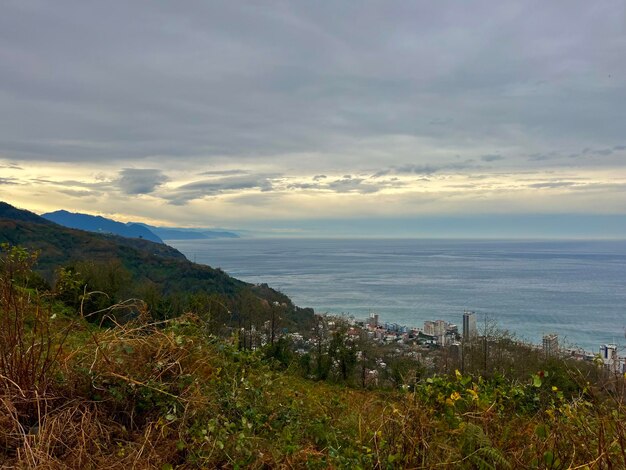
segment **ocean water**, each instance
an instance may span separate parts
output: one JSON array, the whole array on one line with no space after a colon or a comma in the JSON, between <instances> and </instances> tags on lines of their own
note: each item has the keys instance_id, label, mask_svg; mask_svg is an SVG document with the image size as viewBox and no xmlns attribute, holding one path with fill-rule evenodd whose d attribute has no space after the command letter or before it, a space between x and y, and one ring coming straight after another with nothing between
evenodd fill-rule
<instances>
[{"instance_id":1,"label":"ocean water","mask_svg":"<svg viewBox=\"0 0 626 470\"><path fill-rule=\"evenodd\" d=\"M485 317L524 340L540 344L543 333L558 333L561 343L597 352L601 343L612 342L625 347L626 307L626 241L505 241L293 239L217 239L219 240L166 241L192 260L222 269L235 277L253 283L266 283L288 295L298 306L314 308L316 312L346 313L362 319L372 312L379 313L381 320L411 326L422 326L424 321L441 319L462 325L462 314L465 309L476 311L480 323Z\"/></svg>"}]
</instances>

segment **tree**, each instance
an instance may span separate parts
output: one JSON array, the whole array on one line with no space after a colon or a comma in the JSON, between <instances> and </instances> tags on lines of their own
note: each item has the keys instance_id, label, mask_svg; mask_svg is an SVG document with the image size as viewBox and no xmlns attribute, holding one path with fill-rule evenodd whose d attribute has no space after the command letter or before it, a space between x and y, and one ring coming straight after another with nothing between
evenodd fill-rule
<instances>
[{"instance_id":1,"label":"tree","mask_svg":"<svg viewBox=\"0 0 626 470\"><path fill-rule=\"evenodd\" d=\"M330 361L338 366L339 379L346 382L353 373L357 363L356 345L352 339L347 334L347 325L336 320L337 325L332 334L328 349L328 354Z\"/></svg>"}]
</instances>

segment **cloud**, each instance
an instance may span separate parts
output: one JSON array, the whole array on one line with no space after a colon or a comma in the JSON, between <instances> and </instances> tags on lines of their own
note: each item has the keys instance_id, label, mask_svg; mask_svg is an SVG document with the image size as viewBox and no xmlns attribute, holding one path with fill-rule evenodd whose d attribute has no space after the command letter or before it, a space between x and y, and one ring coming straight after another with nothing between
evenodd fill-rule
<instances>
[{"instance_id":1,"label":"cloud","mask_svg":"<svg viewBox=\"0 0 626 470\"><path fill-rule=\"evenodd\" d=\"M330 2L324 5L276 4L267 13L238 2L187 2L182 8L162 3L148 5L114 0L115 9L91 3L38 4L28 8L15 1L4 6L0 24L3 35L3 73L0 79L0 153L17 161L112 162L128 161L140 168L157 159L170 168L189 163L221 163L230 157L232 166L246 161L287 163L294 168L306 153L318 156L311 174L345 170L359 157L341 152L367 138L377 138L378 146L360 160L361 168L380 167L398 152L391 143L399 136L416 138L406 155L424 155L415 165L431 165L431 156L441 147L480 155L486 148L536 148L539 153L559 146L564 135L571 144L601 146L623 137L624 88L600 77L625 74L623 32L614 26L614 1L599 6L578 2L576 9L545 5L540 20L534 20L534 6L481 0L471 5L450 1L422 4L391 1L383 10L375 3L357 7ZM144 27L139 32L133 19L140 16Z\"/></svg>"},{"instance_id":2,"label":"cloud","mask_svg":"<svg viewBox=\"0 0 626 470\"><path fill-rule=\"evenodd\" d=\"M492 162L497 161L504 160L504 157L502 155L496 154L490 154L488 155L484 155L480 157L481 160L487 162Z\"/></svg>"},{"instance_id":3,"label":"cloud","mask_svg":"<svg viewBox=\"0 0 626 470\"><path fill-rule=\"evenodd\" d=\"M20 184L18 180L15 178L8 178L0 177L0 185L15 185Z\"/></svg>"},{"instance_id":4,"label":"cloud","mask_svg":"<svg viewBox=\"0 0 626 470\"><path fill-rule=\"evenodd\" d=\"M442 166L428 165L417 165L410 164L404 165L398 167L394 167L392 171L399 174L407 174L430 175L436 173L442 170L443 168Z\"/></svg>"},{"instance_id":5,"label":"cloud","mask_svg":"<svg viewBox=\"0 0 626 470\"><path fill-rule=\"evenodd\" d=\"M94 182L92 181L83 181L75 179L67 179L55 180L48 178L32 178L27 181L33 184L66 187L77 187L89 189L104 189L111 190L114 188L110 180L105 179Z\"/></svg>"},{"instance_id":6,"label":"cloud","mask_svg":"<svg viewBox=\"0 0 626 470\"><path fill-rule=\"evenodd\" d=\"M431 165L422 165L406 164L401 166L395 167L391 167L386 169L380 170L372 175L373 179L391 174L409 174L426 175L430 175L435 173L441 170L442 168L437 166Z\"/></svg>"},{"instance_id":7,"label":"cloud","mask_svg":"<svg viewBox=\"0 0 626 470\"><path fill-rule=\"evenodd\" d=\"M434 164L425 165L415 164L407 164L396 166L394 166L378 171L371 176L375 178L392 174L407 174L424 175L426 176L445 171L454 171L476 170L481 169L481 167L473 163L473 159L469 159L462 162L455 162L436 165Z\"/></svg>"},{"instance_id":8,"label":"cloud","mask_svg":"<svg viewBox=\"0 0 626 470\"><path fill-rule=\"evenodd\" d=\"M327 187L334 192L343 193L356 192L364 194L378 192L381 188L377 185L366 182L364 178L354 178L350 175L345 175L344 177L328 183Z\"/></svg>"},{"instance_id":9,"label":"cloud","mask_svg":"<svg viewBox=\"0 0 626 470\"><path fill-rule=\"evenodd\" d=\"M101 194L101 193L85 190L84 190L59 189L58 191L64 194L74 197L79 197L79 198L96 196L97 195Z\"/></svg>"},{"instance_id":10,"label":"cloud","mask_svg":"<svg viewBox=\"0 0 626 470\"><path fill-rule=\"evenodd\" d=\"M621 193L626 192L626 183L621 183L617 182L613 183L608 183L586 182L588 183L572 186L571 190L584 191L594 192L617 195L617 193Z\"/></svg>"},{"instance_id":11,"label":"cloud","mask_svg":"<svg viewBox=\"0 0 626 470\"><path fill-rule=\"evenodd\" d=\"M224 191L257 188L264 190L268 190L272 188L271 180L268 177L257 175L241 177L230 177L199 181L183 185L176 189L183 191L197 191L209 194L213 194Z\"/></svg>"},{"instance_id":12,"label":"cloud","mask_svg":"<svg viewBox=\"0 0 626 470\"><path fill-rule=\"evenodd\" d=\"M197 174L200 176L216 176L235 175L239 175L248 174L248 171L239 169L233 169L229 170L219 170L205 171Z\"/></svg>"},{"instance_id":13,"label":"cloud","mask_svg":"<svg viewBox=\"0 0 626 470\"><path fill-rule=\"evenodd\" d=\"M228 199L228 204L231 205L237 206L241 205L251 207L264 208L264 210L272 210L273 207L276 207L276 202L280 203L280 196L270 192L265 192L261 193L235 195Z\"/></svg>"},{"instance_id":14,"label":"cloud","mask_svg":"<svg viewBox=\"0 0 626 470\"><path fill-rule=\"evenodd\" d=\"M0 164L0 168L15 170L23 170L23 168L15 164Z\"/></svg>"},{"instance_id":15,"label":"cloud","mask_svg":"<svg viewBox=\"0 0 626 470\"><path fill-rule=\"evenodd\" d=\"M309 190L321 190L327 188L327 185L323 184L316 183L302 182L293 182L295 183L290 183L287 185L287 189L292 189L292 190L296 189Z\"/></svg>"},{"instance_id":16,"label":"cloud","mask_svg":"<svg viewBox=\"0 0 626 470\"><path fill-rule=\"evenodd\" d=\"M581 183L569 181L552 181L550 182L534 183L529 185L529 187L537 189L543 189L545 188L550 189L563 188L567 188L579 185Z\"/></svg>"},{"instance_id":17,"label":"cloud","mask_svg":"<svg viewBox=\"0 0 626 470\"><path fill-rule=\"evenodd\" d=\"M573 153L568 156L571 158L576 158L587 159L595 157L608 157L617 153L620 153L624 150L626 150L626 146L622 145L618 145L611 147L597 148L593 148L587 147L579 152Z\"/></svg>"},{"instance_id":18,"label":"cloud","mask_svg":"<svg viewBox=\"0 0 626 470\"><path fill-rule=\"evenodd\" d=\"M404 213L416 212L415 193L429 192L428 211L465 211L471 202L480 211L544 210L547 206L568 212L582 207L572 194L596 197L586 182L555 192L527 186L555 177L550 187L582 178L596 183L594 191L603 193L597 207L626 207L615 194L626 169L624 114L626 64L626 42L615 11L624 11L619 1L595 2L574 1L573 8L545 1L538 16L534 3L479 0L472 2L365 2L278 2L265 9L249 2L191 0L181 5L164 2L11 2L3 3L0 27L2 34L0 88L0 170L5 185L15 177L22 185L2 186L44 206L57 198L93 211L148 211L153 219L168 217L186 225L224 205L226 218L239 214L237 202L263 197L265 210L246 214L265 220L286 212L282 204L312 204L288 214L307 213L314 206L332 212L341 204L342 216L359 210ZM129 204L127 195L150 194ZM98 195L97 203L89 202L88 194Z\"/></svg>"},{"instance_id":19,"label":"cloud","mask_svg":"<svg viewBox=\"0 0 626 470\"><path fill-rule=\"evenodd\" d=\"M401 181L397 178L381 179L372 177L360 176L357 177L352 175L347 174L331 180L327 175L323 178L315 177L310 181L287 180L285 188L290 190L320 191L326 194L331 193L343 194L341 193L368 194L375 193L387 188L397 188L405 186L405 182Z\"/></svg>"},{"instance_id":20,"label":"cloud","mask_svg":"<svg viewBox=\"0 0 626 470\"><path fill-rule=\"evenodd\" d=\"M254 189L261 191L270 191L273 187L272 178L277 175L248 175L244 176L230 176L192 182L176 187L163 195L170 203L178 205L183 205L192 200L204 198L203 197Z\"/></svg>"},{"instance_id":21,"label":"cloud","mask_svg":"<svg viewBox=\"0 0 626 470\"><path fill-rule=\"evenodd\" d=\"M144 169L124 168L119 173L120 176L116 183L123 193L130 195L150 194L157 188L169 180L169 179L161 170L155 169Z\"/></svg>"},{"instance_id":22,"label":"cloud","mask_svg":"<svg viewBox=\"0 0 626 470\"><path fill-rule=\"evenodd\" d=\"M546 161L558 158L558 154L556 152L553 152L549 153L535 153L527 157L528 161L538 162L542 161Z\"/></svg>"}]
</instances>

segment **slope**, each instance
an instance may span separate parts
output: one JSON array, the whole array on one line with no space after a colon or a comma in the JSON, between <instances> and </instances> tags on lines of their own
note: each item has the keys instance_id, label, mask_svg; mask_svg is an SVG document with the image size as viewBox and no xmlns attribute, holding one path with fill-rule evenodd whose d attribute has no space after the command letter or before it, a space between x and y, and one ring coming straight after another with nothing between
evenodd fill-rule
<instances>
[{"instance_id":1,"label":"slope","mask_svg":"<svg viewBox=\"0 0 626 470\"><path fill-rule=\"evenodd\" d=\"M117 260L131 273L134 283L149 281L155 283L164 293L175 292L191 293L196 292L215 293L232 296L244 288L253 286L231 277L221 270L189 262L181 252L167 245L146 240L129 238L113 235L94 233L60 226L30 212L2 203L0 207L0 243L23 246L40 252L37 269L47 280L52 280L55 272L59 267L71 265L80 261L101 262Z\"/></svg>"}]
</instances>

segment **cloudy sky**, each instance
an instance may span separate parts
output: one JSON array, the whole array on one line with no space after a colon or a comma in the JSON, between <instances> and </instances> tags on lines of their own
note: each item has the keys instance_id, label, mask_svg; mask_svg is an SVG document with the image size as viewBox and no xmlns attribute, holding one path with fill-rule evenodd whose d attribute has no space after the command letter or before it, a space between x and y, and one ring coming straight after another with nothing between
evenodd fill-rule
<instances>
[{"instance_id":1,"label":"cloudy sky","mask_svg":"<svg viewBox=\"0 0 626 470\"><path fill-rule=\"evenodd\" d=\"M37 212L66 209L164 225L230 227L293 235L427 235L622 236L626 231L626 5L623 0L511 1L263 1L107 2L3 0L0 7L0 199ZM472 222L486 228L484 233L472 232Z\"/></svg>"}]
</instances>

